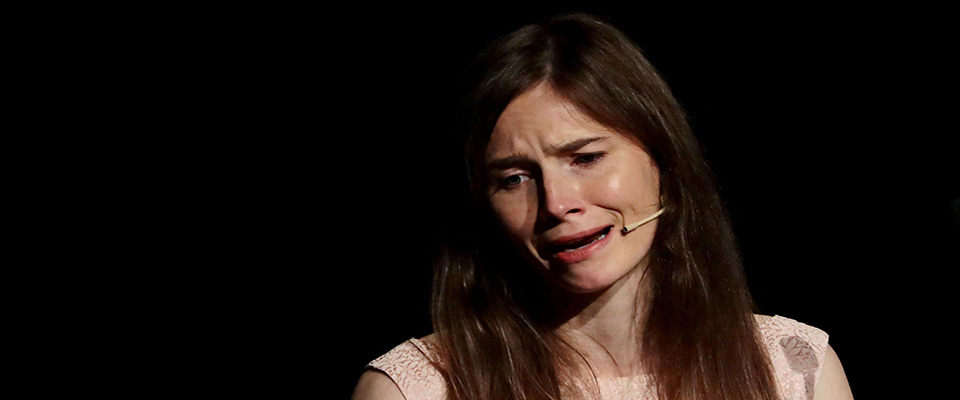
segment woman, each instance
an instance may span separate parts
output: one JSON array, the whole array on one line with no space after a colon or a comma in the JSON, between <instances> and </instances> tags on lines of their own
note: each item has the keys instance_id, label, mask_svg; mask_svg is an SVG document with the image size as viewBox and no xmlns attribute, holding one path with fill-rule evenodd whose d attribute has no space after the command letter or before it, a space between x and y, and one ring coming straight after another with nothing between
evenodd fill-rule
<instances>
[{"instance_id":1,"label":"woman","mask_svg":"<svg viewBox=\"0 0 960 400\"><path fill-rule=\"evenodd\" d=\"M591 16L571 15L555 18L543 26L529 25L493 43L479 58L470 76L471 88L462 120L473 208L464 214L462 226L473 227L456 235L437 264L433 295L434 334L419 340L410 340L371 363L355 390L354 399L495 399L630 398L691 399L852 398L839 362L822 331L785 318L754 315L728 219L684 113L661 78L632 42L616 29Z\"/></svg>"}]
</instances>

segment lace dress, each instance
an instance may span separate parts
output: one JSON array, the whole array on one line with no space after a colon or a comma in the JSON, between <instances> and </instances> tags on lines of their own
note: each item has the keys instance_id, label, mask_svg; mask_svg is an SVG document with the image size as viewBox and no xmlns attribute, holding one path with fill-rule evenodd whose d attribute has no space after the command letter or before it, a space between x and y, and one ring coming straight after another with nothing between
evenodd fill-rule
<instances>
[{"instance_id":1,"label":"lace dress","mask_svg":"<svg viewBox=\"0 0 960 400\"><path fill-rule=\"evenodd\" d=\"M798 400L812 400L814 386L820 374L823 357L827 348L828 335L824 331L781 316L756 316L763 340L763 344L771 359L781 399ZM431 342L415 339L410 339L368 364L368 367L384 372L396 383L406 400L446 400L446 384L435 364L438 352ZM654 392L645 376L641 375L633 377L611 378L600 378L600 391L603 400L626 399L655 399Z\"/></svg>"}]
</instances>

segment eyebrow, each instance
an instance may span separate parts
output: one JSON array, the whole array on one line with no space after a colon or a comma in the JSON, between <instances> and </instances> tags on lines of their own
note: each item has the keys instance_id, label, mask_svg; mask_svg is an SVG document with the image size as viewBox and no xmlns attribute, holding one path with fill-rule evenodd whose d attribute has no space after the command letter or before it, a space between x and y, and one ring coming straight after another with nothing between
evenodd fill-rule
<instances>
[{"instance_id":1,"label":"eyebrow","mask_svg":"<svg viewBox=\"0 0 960 400\"><path fill-rule=\"evenodd\" d=\"M546 150L547 154L552 156L574 152L586 146L591 143L607 139L607 137L597 136L599 137L593 137L577 139L557 146L548 146ZM503 169L507 169L517 165L531 163L532 161L529 157L521 155L513 155L486 162L486 167L488 170Z\"/></svg>"}]
</instances>

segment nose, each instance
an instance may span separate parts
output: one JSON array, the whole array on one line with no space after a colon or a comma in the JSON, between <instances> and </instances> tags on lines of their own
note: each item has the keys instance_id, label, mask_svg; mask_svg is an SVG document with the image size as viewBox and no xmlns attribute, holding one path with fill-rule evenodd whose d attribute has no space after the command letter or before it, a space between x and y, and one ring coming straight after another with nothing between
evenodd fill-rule
<instances>
[{"instance_id":1,"label":"nose","mask_svg":"<svg viewBox=\"0 0 960 400\"><path fill-rule=\"evenodd\" d=\"M548 175L544 172L541 181L540 211L539 216L542 222L549 222L556 223L576 214L583 213L585 209L580 182L571 177L565 176L561 173Z\"/></svg>"}]
</instances>

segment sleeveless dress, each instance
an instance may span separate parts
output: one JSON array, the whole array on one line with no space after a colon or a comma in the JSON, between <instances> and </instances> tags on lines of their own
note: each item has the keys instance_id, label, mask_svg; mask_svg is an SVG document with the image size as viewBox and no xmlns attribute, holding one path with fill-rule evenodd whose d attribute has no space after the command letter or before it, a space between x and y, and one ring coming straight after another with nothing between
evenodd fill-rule
<instances>
[{"instance_id":1,"label":"sleeveless dress","mask_svg":"<svg viewBox=\"0 0 960 400\"><path fill-rule=\"evenodd\" d=\"M764 346L770 357L780 397L789 400L808 400L813 398L813 390L822 369L822 361L827 348L828 335L824 331L785 317L755 315ZM368 364L367 368L382 371L396 383L406 400L446 400L446 384L436 365L438 351L430 341L410 339ZM656 399L655 394L644 374L636 377L599 378L601 398L605 400L624 399Z\"/></svg>"}]
</instances>

